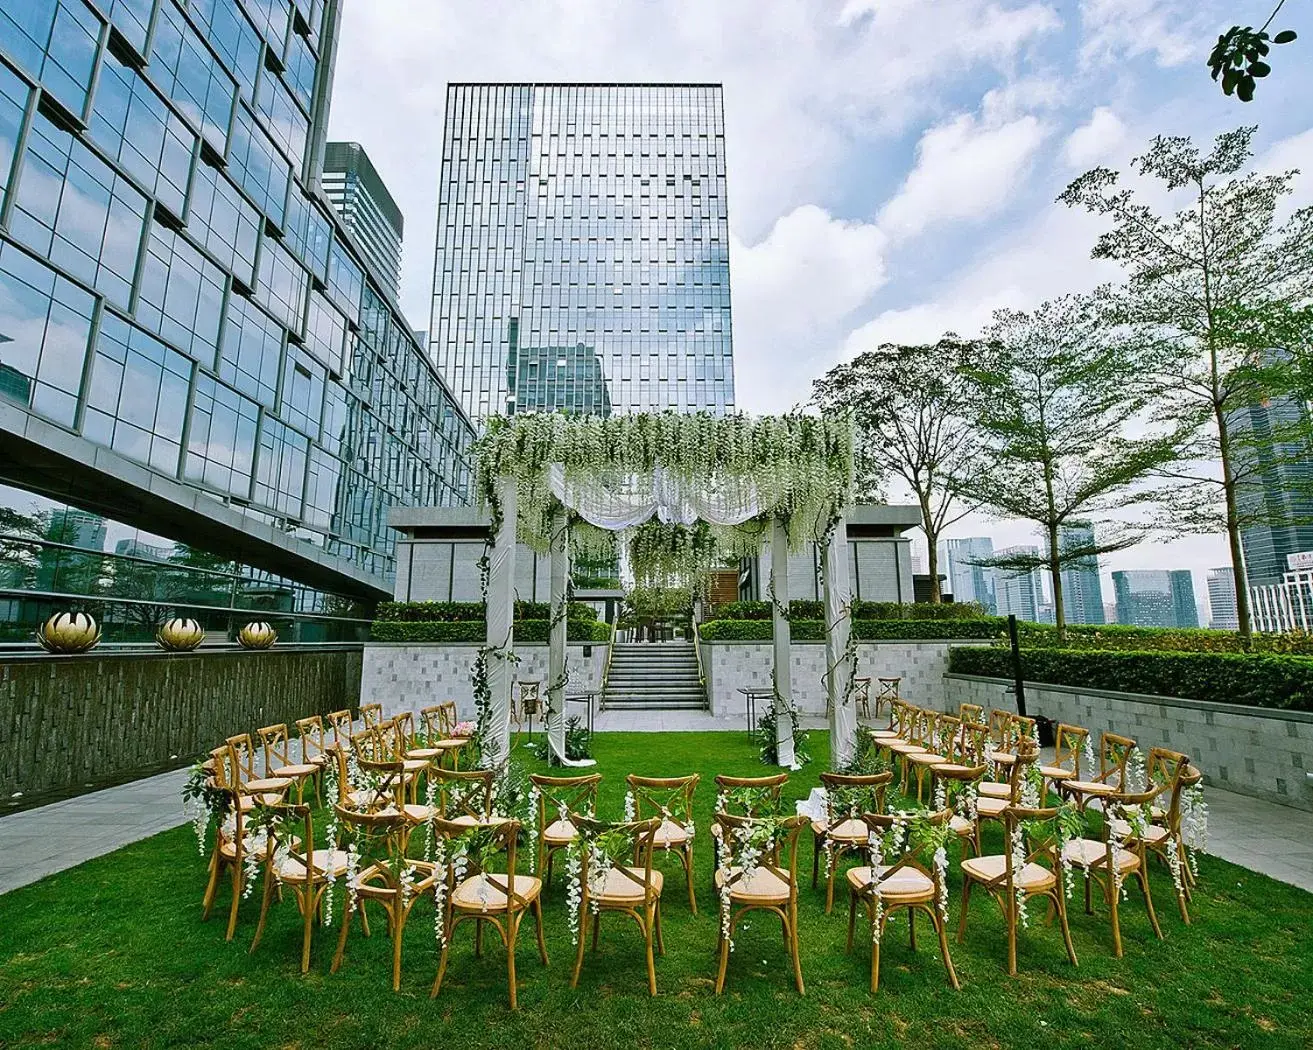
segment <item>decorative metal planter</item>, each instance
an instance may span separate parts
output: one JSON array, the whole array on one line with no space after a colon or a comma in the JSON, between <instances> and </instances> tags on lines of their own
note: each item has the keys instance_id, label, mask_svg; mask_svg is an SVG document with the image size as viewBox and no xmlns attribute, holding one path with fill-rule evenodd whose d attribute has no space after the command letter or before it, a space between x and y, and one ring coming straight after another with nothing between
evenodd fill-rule
<instances>
[{"instance_id":1,"label":"decorative metal planter","mask_svg":"<svg viewBox=\"0 0 1313 1050\"><path fill-rule=\"evenodd\" d=\"M61 612L51 616L36 630L36 637L40 645L48 652L58 654L70 654L88 651L98 643L101 637L101 629L92 616L82 612Z\"/></svg>"},{"instance_id":2,"label":"decorative metal planter","mask_svg":"<svg viewBox=\"0 0 1313 1050\"><path fill-rule=\"evenodd\" d=\"M204 630L196 619L177 617L169 620L160 627L156 635L157 644L164 650L172 652L184 652L193 650L199 646L204 638Z\"/></svg>"},{"instance_id":3,"label":"decorative metal planter","mask_svg":"<svg viewBox=\"0 0 1313 1050\"><path fill-rule=\"evenodd\" d=\"M276 640L277 634L269 623L261 621L253 621L242 627L238 633L238 641L245 648L255 650L262 650L270 648Z\"/></svg>"}]
</instances>

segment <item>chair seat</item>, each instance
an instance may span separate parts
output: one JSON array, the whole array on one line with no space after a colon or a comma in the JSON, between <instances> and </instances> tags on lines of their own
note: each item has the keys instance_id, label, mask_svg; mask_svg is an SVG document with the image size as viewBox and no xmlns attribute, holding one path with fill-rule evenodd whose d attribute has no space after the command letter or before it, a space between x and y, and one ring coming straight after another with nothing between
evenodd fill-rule
<instances>
[{"instance_id":1,"label":"chair seat","mask_svg":"<svg viewBox=\"0 0 1313 1050\"><path fill-rule=\"evenodd\" d=\"M659 849L666 849L684 846L690 840L691 836L687 829L675 822L665 818L655 833L653 840L654 848Z\"/></svg>"},{"instance_id":2,"label":"chair seat","mask_svg":"<svg viewBox=\"0 0 1313 1050\"><path fill-rule=\"evenodd\" d=\"M1108 784L1096 781L1089 781L1073 779L1067 779L1062 782L1062 787L1073 793L1089 796L1105 796L1115 793L1115 788Z\"/></svg>"},{"instance_id":3,"label":"chair seat","mask_svg":"<svg viewBox=\"0 0 1313 1050\"><path fill-rule=\"evenodd\" d=\"M950 830L956 835L965 837L974 835L974 827L973 823L960 815L955 814L950 817Z\"/></svg>"},{"instance_id":4,"label":"chair seat","mask_svg":"<svg viewBox=\"0 0 1313 1050\"><path fill-rule=\"evenodd\" d=\"M305 763L284 766L271 771L271 776L275 778L285 778L298 779L310 776L318 772L319 767L313 764Z\"/></svg>"},{"instance_id":5,"label":"chair seat","mask_svg":"<svg viewBox=\"0 0 1313 1050\"><path fill-rule=\"evenodd\" d=\"M498 815L492 815L480 818L470 814L461 814L453 817L445 818L451 823L467 827L492 827L505 823L508 818Z\"/></svg>"},{"instance_id":6,"label":"chair seat","mask_svg":"<svg viewBox=\"0 0 1313 1050\"><path fill-rule=\"evenodd\" d=\"M961 774L971 772L975 767L969 766L955 762L946 761L935 764L932 768L932 772L937 773L952 773Z\"/></svg>"},{"instance_id":7,"label":"chair seat","mask_svg":"<svg viewBox=\"0 0 1313 1050\"><path fill-rule=\"evenodd\" d=\"M444 749L437 747L423 747L410 749L405 752L405 759L410 760L422 760L427 763L444 753Z\"/></svg>"},{"instance_id":8,"label":"chair seat","mask_svg":"<svg viewBox=\"0 0 1313 1050\"><path fill-rule=\"evenodd\" d=\"M904 866L879 884L880 895L886 903L916 903L932 900L935 895L935 885L931 878L914 867ZM870 894L874 871L869 865L848 869L847 878L851 888L863 895ZM882 864L876 871L882 876L892 867Z\"/></svg>"},{"instance_id":9,"label":"chair seat","mask_svg":"<svg viewBox=\"0 0 1313 1050\"><path fill-rule=\"evenodd\" d=\"M260 805L270 806L282 803L285 799L280 791L275 793L247 794L238 796L238 803L243 812L249 811Z\"/></svg>"},{"instance_id":10,"label":"chair seat","mask_svg":"<svg viewBox=\"0 0 1313 1050\"><path fill-rule=\"evenodd\" d=\"M878 741L891 741L900 739L899 734L893 730L871 730L869 735L874 739Z\"/></svg>"},{"instance_id":11,"label":"chair seat","mask_svg":"<svg viewBox=\"0 0 1313 1050\"><path fill-rule=\"evenodd\" d=\"M890 743L886 745L891 752L901 755L905 755L923 753L929 750L921 745L899 740Z\"/></svg>"},{"instance_id":12,"label":"chair seat","mask_svg":"<svg viewBox=\"0 0 1313 1050\"><path fill-rule=\"evenodd\" d=\"M962 872L980 881L988 883L1004 878L1007 859L1004 855L988 855L982 857L966 858L961 861ZM1029 861L1019 872L1014 871L1014 885L1030 892L1038 892L1046 890L1056 885L1057 877L1050 869Z\"/></svg>"},{"instance_id":13,"label":"chair seat","mask_svg":"<svg viewBox=\"0 0 1313 1050\"><path fill-rule=\"evenodd\" d=\"M729 876L733 879L730 890L730 897L732 901L751 904L778 904L787 902L792 894L789 882L777 875L767 867L758 866L740 877L741 868L732 868ZM715 880L718 891L725 881L725 869L717 869Z\"/></svg>"},{"instance_id":14,"label":"chair seat","mask_svg":"<svg viewBox=\"0 0 1313 1050\"><path fill-rule=\"evenodd\" d=\"M978 795L984 797L1008 799L1011 795L1011 786L1008 784L989 781L982 781L978 786Z\"/></svg>"},{"instance_id":15,"label":"chair seat","mask_svg":"<svg viewBox=\"0 0 1313 1050\"><path fill-rule=\"evenodd\" d=\"M256 793L278 791L290 787L294 781L288 778L271 776L247 781L241 785L241 791L245 793Z\"/></svg>"},{"instance_id":16,"label":"chair seat","mask_svg":"<svg viewBox=\"0 0 1313 1050\"><path fill-rule=\"evenodd\" d=\"M576 827L568 819L558 819L544 829L543 836L545 842L549 845L565 845L574 841L578 835Z\"/></svg>"},{"instance_id":17,"label":"chair seat","mask_svg":"<svg viewBox=\"0 0 1313 1050\"><path fill-rule=\"evenodd\" d=\"M406 758L402 760L402 768L404 773L418 773L431 767L431 759Z\"/></svg>"},{"instance_id":18,"label":"chair seat","mask_svg":"<svg viewBox=\"0 0 1313 1050\"><path fill-rule=\"evenodd\" d=\"M1011 753L997 750L991 750L986 753L987 759L997 765L1012 766L1015 762L1015 755Z\"/></svg>"},{"instance_id":19,"label":"chair seat","mask_svg":"<svg viewBox=\"0 0 1313 1050\"><path fill-rule=\"evenodd\" d=\"M507 875L499 873L489 875L481 874L466 879L459 884L451 895L451 904L461 910L479 912L504 912L508 910ZM525 903L516 902L516 908L522 908L541 894L542 882L537 877L517 874L514 881L514 890L517 897L523 899Z\"/></svg>"},{"instance_id":20,"label":"chair seat","mask_svg":"<svg viewBox=\"0 0 1313 1050\"><path fill-rule=\"evenodd\" d=\"M408 820L416 824L426 823L433 817L438 815L437 808L422 804L405 804L402 808L405 816Z\"/></svg>"},{"instance_id":21,"label":"chair seat","mask_svg":"<svg viewBox=\"0 0 1313 1050\"><path fill-rule=\"evenodd\" d=\"M931 767L947 763L948 759L947 756L927 751L921 751L923 752L911 753L906 756L908 760L917 765L923 765Z\"/></svg>"},{"instance_id":22,"label":"chair seat","mask_svg":"<svg viewBox=\"0 0 1313 1050\"><path fill-rule=\"evenodd\" d=\"M602 904L609 904L625 906L644 902L644 869L639 867L629 867L622 869L614 867L608 871L600 891L590 891L590 898ZM661 896L665 874L659 870L654 869L651 873L650 885L655 896ZM624 872L632 873L632 878Z\"/></svg>"},{"instance_id":23,"label":"chair seat","mask_svg":"<svg viewBox=\"0 0 1313 1050\"><path fill-rule=\"evenodd\" d=\"M433 742L432 746L443 751L462 749L470 742L468 738L444 738Z\"/></svg>"},{"instance_id":24,"label":"chair seat","mask_svg":"<svg viewBox=\"0 0 1313 1050\"><path fill-rule=\"evenodd\" d=\"M1046 778L1058 780L1072 780L1076 778L1076 774L1073 770L1060 766L1042 765L1038 767L1040 773Z\"/></svg>"},{"instance_id":25,"label":"chair seat","mask_svg":"<svg viewBox=\"0 0 1313 1050\"><path fill-rule=\"evenodd\" d=\"M814 834L818 836L823 836L837 842L852 844L864 844L868 841L870 832L868 827L864 821L857 818L848 818L838 823L833 830L829 830L827 822L822 820L813 821L811 826Z\"/></svg>"},{"instance_id":26,"label":"chair seat","mask_svg":"<svg viewBox=\"0 0 1313 1050\"><path fill-rule=\"evenodd\" d=\"M1010 800L982 795L977 800L977 814L988 817L998 817L1010 804Z\"/></svg>"},{"instance_id":27,"label":"chair seat","mask_svg":"<svg viewBox=\"0 0 1313 1050\"><path fill-rule=\"evenodd\" d=\"M1136 836L1133 832L1132 826L1127 822L1119 818L1114 818L1110 825L1113 833L1123 839L1135 840L1141 837L1150 845L1155 845L1166 840L1170 834L1167 828L1155 825L1148 825L1145 829L1143 836Z\"/></svg>"},{"instance_id":28,"label":"chair seat","mask_svg":"<svg viewBox=\"0 0 1313 1050\"><path fill-rule=\"evenodd\" d=\"M345 851L324 849L318 849L313 852L312 861L315 869L314 882L326 881L325 870L331 870L334 878L344 875L349 867L349 857ZM305 881L306 877L305 865L301 859L292 856L283 860L278 866L277 873L279 878L286 881Z\"/></svg>"},{"instance_id":29,"label":"chair seat","mask_svg":"<svg viewBox=\"0 0 1313 1050\"><path fill-rule=\"evenodd\" d=\"M1106 869L1107 849L1106 844L1102 841L1082 838L1068 841L1063 848L1063 855L1069 862L1085 867L1101 866ZM1114 846L1114 862L1120 872L1135 871L1139 865L1139 858L1137 854Z\"/></svg>"}]
</instances>

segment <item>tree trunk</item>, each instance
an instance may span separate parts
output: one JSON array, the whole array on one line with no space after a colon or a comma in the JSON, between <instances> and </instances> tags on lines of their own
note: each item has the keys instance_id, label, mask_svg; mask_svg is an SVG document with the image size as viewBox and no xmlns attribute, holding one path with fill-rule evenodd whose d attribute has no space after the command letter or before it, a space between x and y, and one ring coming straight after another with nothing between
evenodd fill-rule
<instances>
[{"instance_id":1,"label":"tree trunk","mask_svg":"<svg viewBox=\"0 0 1313 1050\"><path fill-rule=\"evenodd\" d=\"M938 536L934 525L933 516L923 502L922 509L922 527L927 540L928 551L927 562L930 579L929 601L935 604L942 603L942 591L939 575L939 563L937 545Z\"/></svg>"},{"instance_id":2,"label":"tree trunk","mask_svg":"<svg viewBox=\"0 0 1313 1050\"><path fill-rule=\"evenodd\" d=\"M1225 414L1215 402L1215 421L1218 428L1219 447L1224 491L1228 542L1233 574L1237 612L1238 632L1243 648L1247 650L1252 646L1252 631L1247 582L1244 568L1243 551L1241 540L1235 480L1231 467L1231 451L1229 445L1229 430Z\"/></svg>"},{"instance_id":3,"label":"tree trunk","mask_svg":"<svg viewBox=\"0 0 1313 1050\"><path fill-rule=\"evenodd\" d=\"M1065 640L1066 625L1061 576L1061 562L1058 544L1058 526L1052 523L1049 527L1049 568L1053 596L1056 633L1059 640Z\"/></svg>"}]
</instances>

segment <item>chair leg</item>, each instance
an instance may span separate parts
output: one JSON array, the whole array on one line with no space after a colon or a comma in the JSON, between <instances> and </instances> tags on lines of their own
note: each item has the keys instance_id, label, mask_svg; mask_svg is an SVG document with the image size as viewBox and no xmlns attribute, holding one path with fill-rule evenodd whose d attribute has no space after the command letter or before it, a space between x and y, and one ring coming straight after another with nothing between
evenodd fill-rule
<instances>
[{"instance_id":1,"label":"chair leg","mask_svg":"<svg viewBox=\"0 0 1313 1050\"><path fill-rule=\"evenodd\" d=\"M232 863L232 896L229 914L229 919L226 931L225 940L230 942L234 936L245 881L242 861L238 859Z\"/></svg>"},{"instance_id":2,"label":"chair leg","mask_svg":"<svg viewBox=\"0 0 1313 1050\"><path fill-rule=\"evenodd\" d=\"M584 957L586 936L586 930L583 922L581 922L577 938L575 963L571 979L570 986L572 989L576 988L581 971ZM586 906L586 901L582 903Z\"/></svg>"},{"instance_id":3,"label":"chair leg","mask_svg":"<svg viewBox=\"0 0 1313 1050\"><path fill-rule=\"evenodd\" d=\"M825 915L832 913L833 903L835 877L839 854L837 850L832 850L831 857L831 861L827 878Z\"/></svg>"},{"instance_id":4,"label":"chair leg","mask_svg":"<svg viewBox=\"0 0 1313 1050\"><path fill-rule=\"evenodd\" d=\"M850 888L850 902L846 944L846 952L851 953L853 947L855 926L855 922L857 903L857 895L856 891Z\"/></svg>"},{"instance_id":5,"label":"chair leg","mask_svg":"<svg viewBox=\"0 0 1313 1050\"><path fill-rule=\"evenodd\" d=\"M207 885L203 897L203 908L202 921L208 920L217 892L220 873L220 855L217 845L211 856Z\"/></svg>"},{"instance_id":6,"label":"chair leg","mask_svg":"<svg viewBox=\"0 0 1313 1050\"><path fill-rule=\"evenodd\" d=\"M812 877L811 884L813 889L817 887L819 874L819 861L822 850L822 836L815 833L813 835L813 856Z\"/></svg>"},{"instance_id":7,"label":"chair leg","mask_svg":"<svg viewBox=\"0 0 1313 1050\"><path fill-rule=\"evenodd\" d=\"M957 943L963 943L967 925L969 899L972 886L972 881L969 876L963 875L963 887L959 909L960 913L957 935Z\"/></svg>"},{"instance_id":8,"label":"chair leg","mask_svg":"<svg viewBox=\"0 0 1313 1050\"><path fill-rule=\"evenodd\" d=\"M956 990L960 990L960 983L952 961L947 938L945 922L938 912L936 905L932 905L932 919L938 936L941 952L951 986Z\"/></svg>"},{"instance_id":9,"label":"chair leg","mask_svg":"<svg viewBox=\"0 0 1313 1050\"><path fill-rule=\"evenodd\" d=\"M348 900L345 906L337 947L330 968L330 973L337 973L342 963L347 937L353 915L353 907L348 895ZM363 917L363 901L360 909Z\"/></svg>"},{"instance_id":10,"label":"chair leg","mask_svg":"<svg viewBox=\"0 0 1313 1050\"><path fill-rule=\"evenodd\" d=\"M484 920L480 919L476 919L475 936L475 954L476 958L481 958L483 953L483 934Z\"/></svg>"},{"instance_id":11,"label":"chair leg","mask_svg":"<svg viewBox=\"0 0 1313 1050\"><path fill-rule=\"evenodd\" d=\"M532 906L534 914L536 937L540 958L544 966L549 966L550 964L544 937L543 915L540 897L535 899Z\"/></svg>"},{"instance_id":12,"label":"chair leg","mask_svg":"<svg viewBox=\"0 0 1313 1050\"><path fill-rule=\"evenodd\" d=\"M663 956L665 955L664 940L663 938L661 901L659 897L655 903L654 910L658 953Z\"/></svg>"},{"instance_id":13,"label":"chair leg","mask_svg":"<svg viewBox=\"0 0 1313 1050\"><path fill-rule=\"evenodd\" d=\"M1152 898L1151 889L1146 868L1146 864L1142 861L1138 875L1146 906L1151 924L1158 939L1163 939L1163 934L1161 930Z\"/></svg>"},{"instance_id":14,"label":"chair leg","mask_svg":"<svg viewBox=\"0 0 1313 1050\"><path fill-rule=\"evenodd\" d=\"M510 1008L513 1012L518 1010L516 973L515 966L515 948L520 918L524 915L522 911L517 913L507 913L507 934L506 938L508 983L509 991Z\"/></svg>"},{"instance_id":15,"label":"chair leg","mask_svg":"<svg viewBox=\"0 0 1313 1050\"><path fill-rule=\"evenodd\" d=\"M1120 892L1111 873L1109 873L1109 879L1107 897L1109 901L1115 955L1118 959L1123 957L1123 948L1120 929L1119 908Z\"/></svg>"},{"instance_id":16,"label":"chair leg","mask_svg":"<svg viewBox=\"0 0 1313 1050\"><path fill-rule=\"evenodd\" d=\"M654 909L649 905L646 909L646 919L644 926L646 963L648 975L649 992L651 996L655 996L657 991L656 986L656 979L653 949L653 941L655 921Z\"/></svg>"},{"instance_id":17,"label":"chair leg","mask_svg":"<svg viewBox=\"0 0 1313 1050\"><path fill-rule=\"evenodd\" d=\"M789 906L790 953L792 957L796 986L800 995L805 995L805 988L801 969L797 917L796 900L792 900Z\"/></svg>"},{"instance_id":18,"label":"chair leg","mask_svg":"<svg viewBox=\"0 0 1313 1050\"><path fill-rule=\"evenodd\" d=\"M600 938L600 909L592 918L592 951L597 952Z\"/></svg>"},{"instance_id":19,"label":"chair leg","mask_svg":"<svg viewBox=\"0 0 1313 1050\"><path fill-rule=\"evenodd\" d=\"M1071 937L1066 906L1065 893L1059 888L1054 896L1057 902L1057 911L1066 949L1069 959L1073 966L1078 965L1077 957Z\"/></svg>"},{"instance_id":20,"label":"chair leg","mask_svg":"<svg viewBox=\"0 0 1313 1050\"><path fill-rule=\"evenodd\" d=\"M316 920L318 891L315 887L309 886L306 891L309 896L302 896L303 910L303 938L301 962L301 974L308 974L314 925Z\"/></svg>"},{"instance_id":21,"label":"chair leg","mask_svg":"<svg viewBox=\"0 0 1313 1050\"><path fill-rule=\"evenodd\" d=\"M392 986L394 992L399 991L400 987L401 967L404 929L407 913L398 903L398 913L392 915L392 939L393 943L392 962Z\"/></svg>"},{"instance_id":22,"label":"chair leg","mask_svg":"<svg viewBox=\"0 0 1313 1050\"><path fill-rule=\"evenodd\" d=\"M683 858L686 875L687 886L690 909L693 915L697 916L697 904L694 883L694 867L692 846L691 841L683 851Z\"/></svg>"},{"instance_id":23,"label":"chair leg","mask_svg":"<svg viewBox=\"0 0 1313 1050\"><path fill-rule=\"evenodd\" d=\"M880 937L876 936L876 929L872 929L870 989L872 994L878 993L880 960L880 942L883 934L884 918L882 914L877 920L875 903L873 901L870 907L870 918L873 928L878 921Z\"/></svg>"},{"instance_id":24,"label":"chair leg","mask_svg":"<svg viewBox=\"0 0 1313 1050\"><path fill-rule=\"evenodd\" d=\"M1006 920L1008 936L1008 976L1017 976L1017 927L1018 923L1017 906L1014 894L1004 891L1008 899L1006 907Z\"/></svg>"},{"instance_id":25,"label":"chair leg","mask_svg":"<svg viewBox=\"0 0 1313 1050\"><path fill-rule=\"evenodd\" d=\"M911 950L915 952L916 948L915 916L916 908L908 908L909 944Z\"/></svg>"},{"instance_id":26,"label":"chair leg","mask_svg":"<svg viewBox=\"0 0 1313 1050\"><path fill-rule=\"evenodd\" d=\"M715 985L715 994L719 995L723 992L726 976L730 946L728 937L722 931L719 940L719 951L718 970Z\"/></svg>"},{"instance_id":27,"label":"chair leg","mask_svg":"<svg viewBox=\"0 0 1313 1050\"><path fill-rule=\"evenodd\" d=\"M255 951L262 937L271 900L274 880L271 873L267 872L262 893L261 910L255 933L249 950L250 954Z\"/></svg>"}]
</instances>

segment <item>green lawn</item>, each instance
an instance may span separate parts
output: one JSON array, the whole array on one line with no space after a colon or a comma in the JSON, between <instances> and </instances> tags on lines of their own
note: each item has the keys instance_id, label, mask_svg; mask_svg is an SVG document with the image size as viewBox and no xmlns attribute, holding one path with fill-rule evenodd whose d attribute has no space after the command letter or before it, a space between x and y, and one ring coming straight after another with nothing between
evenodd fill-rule
<instances>
[{"instance_id":1,"label":"green lawn","mask_svg":"<svg viewBox=\"0 0 1313 1050\"><path fill-rule=\"evenodd\" d=\"M259 907L258 893L244 904L236 939L223 942L223 917L199 920L205 868L190 827L178 828L0 898L0 1046L297 1048L428 1047L673 1047L1086 1046L1307 1047L1313 1042L1313 896L1210 857L1203 860L1192 927L1181 924L1165 868L1154 869L1155 898L1166 939L1155 941L1135 888L1123 910L1126 958L1114 960L1106 913L1072 913L1079 968L1068 965L1057 930L1037 922L1021 936L1019 977L1006 977L1003 924L993 901L976 893L966 944L952 946L963 990L951 991L927 926L912 954L901 923L886 935L880 993L869 994L865 928L853 956L845 955L846 895L837 894L834 914L823 914L823 891L810 889L810 833L803 833L806 870L800 920L807 997L795 994L775 921L762 917L738 934L725 995L713 995L716 903L710 890L709 828L716 772L755 775L763 771L745 734L607 734L596 737L604 817L621 815L624 773L704 775L699 791L698 918L690 916L677 861L668 861L664 912L667 955L658 960L659 997L646 996L642 944L632 923L615 917L604 927L601 954L588 956L578 990L567 987L572 960L562 883L555 881L546 904L551 968L541 967L526 923L519 951L520 1013L506 1010L504 955L498 945L474 960L471 924L461 928L441 996L428 999L437 960L429 905L419 904L408 927L402 991L389 990L390 957L381 919L370 941L353 932L342 972L327 974L338 925L316 937L310 975L298 974L300 927L291 898L276 908L258 954L247 954ZM792 777L787 794L803 798L824 766L818 760ZM950 919L955 926L960 885L954 863ZM986 851L1002 848L997 828L987 833ZM826 754L825 734L812 733L813 752Z\"/></svg>"}]
</instances>

